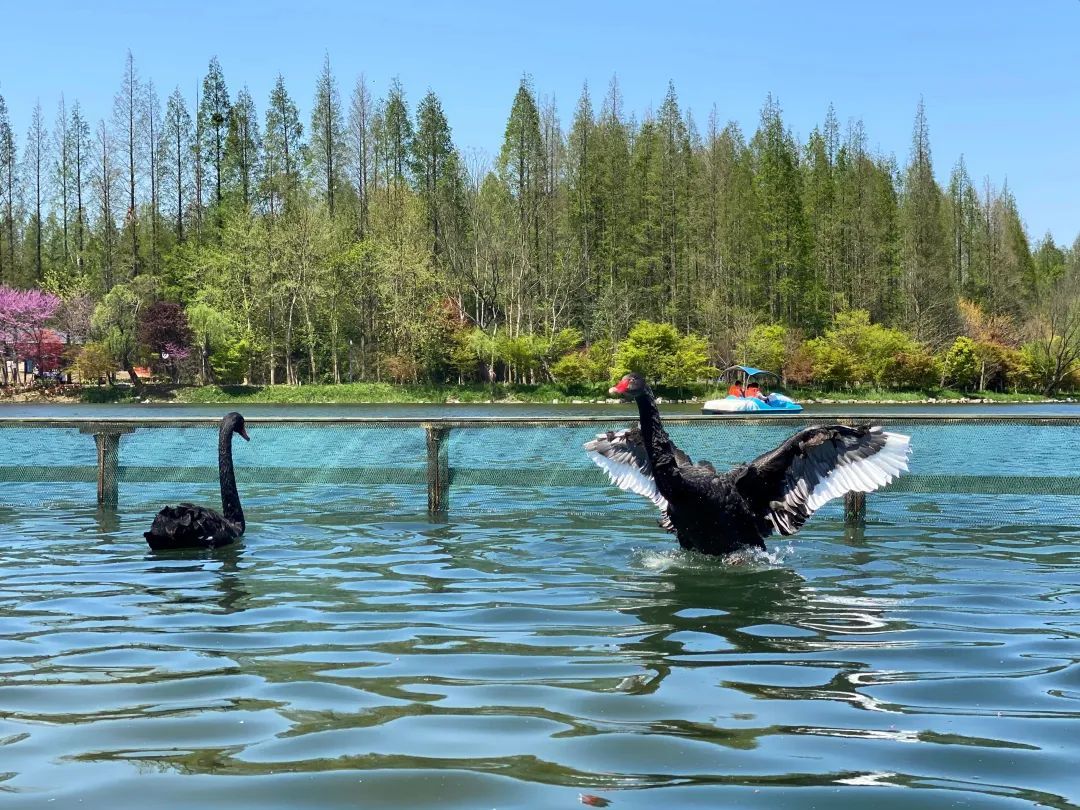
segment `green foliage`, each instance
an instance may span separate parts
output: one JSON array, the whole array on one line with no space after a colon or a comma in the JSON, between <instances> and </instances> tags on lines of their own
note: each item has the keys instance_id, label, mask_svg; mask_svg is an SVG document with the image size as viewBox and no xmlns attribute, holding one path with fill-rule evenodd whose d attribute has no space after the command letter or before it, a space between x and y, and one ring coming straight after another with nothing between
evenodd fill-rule
<instances>
[{"instance_id":1,"label":"green foliage","mask_svg":"<svg viewBox=\"0 0 1080 810\"><path fill-rule=\"evenodd\" d=\"M789 330L781 324L756 325L736 347L736 356L740 364L747 365L772 371L783 376L791 348Z\"/></svg>"},{"instance_id":2,"label":"green foliage","mask_svg":"<svg viewBox=\"0 0 1080 810\"><path fill-rule=\"evenodd\" d=\"M0 114L0 279L62 292L85 291L100 308L95 336L123 364L141 357L115 287L129 288L128 307L146 307L160 298L181 303L198 331L200 377L294 384L338 380L543 384L554 378L585 386L608 379L613 366L645 368L656 383L682 386L708 373L708 355L695 335L706 335L715 354L765 366L800 384L913 388L962 372L949 352L957 335L972 339L977 373L964 368L959 385L1003 389L1032 384L1049 391L1073 383L1076 342L1059 328L1036 328L1057 300L1080 301L1080 243L1061 247L1047 236L1033 246L1008 188L974 187L961 160L944 190L935 178L925 109L917 109L910 154L901 164L870 149L871 138L856 119L843 129L831 108L805 141L798 141L771 96L752 132L714 116L696 119L671 85L651 112L626 109L617 80L601 92L586 87L570 117L524 76L507 106L502 145L491 165L455 147L450 123L436 94L427 92L412 112L396 79L375 102L361 79L349 105L341 105L328 59L320 71L307 128L281 75L266 99L229 91L216 58L201 85L197 110L180 90L171 95L151 139L148 127L92 129L76 104L56 134L67 161L51 160L40 214L33 183L19 160L34 139L17 144L6 111ZM675 325L670 334L629 334L643 322ZM971 329L962 295L981 313L980 330ZM136 82L132 58L125 81Z\"/></svg>"},{"instance_id":3,"label":"green foliage","mask_svg":"<svg viewBox=\"0 0 1080 810\"><path fill-rule=\"evenodd\" d=\"M315 97L312 107L311 140L308 152L314 182L325 196L327 209L333 217L338 192L343 180L346 148L345 143L345 120L341 111L336 81L331 71L329 55L324 58L323 68L317 81Z\"/></svg>"},{"instance_id":4,"label":"green foliage","mask_svg":"<svg viewBox=\"0 0 1080 810\"><path fill-rule=\"evenodd\" d=\"M1054 395L1058 390L1071 382L1075 386L1077 376L1080 372L1080 349L1070 345L1070 337L1077 341L1076 336L1064 335L1053 335L1041 340L1029 342L1021 347L1018 377L1048 396Z\"/></svg>"},{"instance_id":5,"label":"green foliage","mask_svg":"<svg viewBox=\"0 0 1080 810\"><path fill-rule=\"evenodd\" d=\"M592 343L585 351L584 358L586 373L588 382L601 383L609 381L615 354L615 345L609 341L601 340Z\"/></svg>"},{"instance_id":6,"label":"green foliage","mask_svg":"<svg viewBox=\"0 0 1080 810\"><path fill-rule=\"evenodd\" d=\"M255 196L259 175L259 154L261 147L261 139L254 101L245 87L238 93L236 102L229 112L229 121L223 160L223 168L229 193L235 196L238 205L246 209L250 207Z\"/></svg>"},{"instance_id":7,"label":"green foliage","mask_svg":"<svg viewBox=\"0 0 1080 810\"><path fill-rule=\"evenodd\" d=\"M225 386L209 385L182 389L176 392L178 401L199 404L231 404L242 405L252 403L283 404L328 403L480 403L492 402L552 404L553 400L565 403L568 397L580 397L597 400L606 398L609 381L599 385L524 384L499 383L495 384L440 385L429 383L366 383L323 384L292 386ZM692 389L699 396L704 393L704 387ZM660 389L667 395L668 389Z\"/></svg>"},{"instance_id":8,"label":"green foliage","mask_svg":"<svg viewBox=\"0 0 1080 810\"><path fill-rule=\"evenodd\" d=\"M848 387L865 385L906 387L930 384L935 364L924 347L902 331L871 323L869 313L864 310L852 310L838 313L832 326L820 337L807 342L806 346L813 368L813 380L818 384L840 387Z\"/></svg>"},{"instance_id":9,"label":"green foliage","mask_svg":"<svg viewBox=\"0 0 1080 810\"><path fill-rule=\"evenodd\" d=\"M423 202L433 255L443 261L450 245L455 243L455 231L462 226L462 199L463 181L458 156L452 141L450 128L438 97L430 90L418 106L416 114L416 130L411 142L411 168L417 193Z\"/></svg>"},{"instance_id":10,"label":"green foliage","mask_svg":"<svg viewBox=\"0 0 1080 810\"><path fill-rule=\"evenodd\" d=\"M201 136L200 146L206 172L212 184L214 202L220 205L223 197L225 148L231 112L231 104L223 73L219 62L216 56L211 58L207 74L203 80L201 97L198 110L198 123Z\"/></svg>"},{"instance_id":11,"label":"green foliage","mask_svg":"<svg viewBox=\"0 0 1080 810\"><path fill-rule=\"evenodd\" d=\"M971 390L975 388L979 377L979 365L976 350L976 343L970 338L961 336L957 338L945 353L942 362L943 379L946 384L955 386L961 390Z\"/></svg>"},{"instance_id":12,"label":"green foliage","mask_svg":"<svg viewBox=\"0 0 1080 810\"><path fill-rule=\"evenodd\" d=\"M585 352L571 352L560 357L551 367L551 373L556 383L565 386L575 386L590 381L587 358Z\"/></svg>"},{"instance_id":13,"label":"green foliage","mask_svg":"<svg viewBox=\"0 0 1080 810\"><path fill-rule=\"evenodd\" d=\"M136 362L139 349L137 334L140 313L143 302L133 285L117 285L105 296L95 309L91 319L91 333L106 350L116 364L128 368Z\"/></svg>"},{"instance_id":14,"label":"green foliage","mask_svg":"<svg viewBox=\"0 0 1080 810\"><path fill-rule=\"evenodd\" d=\"M570 351L558 359L551 367L551 372L555 382L569 386L581 386L587 384L602 384L606 386L610 381L614 353L612 344L607 341L596 341L585 349Z\"/></svg>"},{"instance_id":15,"label":"green foliage","mask_svg":"<svg viewBox=\"0 0 1080 810\"><path fill-rule=\"evenodd\" d=\"M223 313L212 306L202 301L198 301L188 308L187 315L189 324L196 336L197 341L201 344L210 346L211 350L230 342L235 332L235 327L232 321Z\"/></svg>"},{"instance_id":16,"label":"green foliage","mask_svg":"<svg viewBox=\"0 0 1080 810\"><path fill-rule=\"evenodd\" d=\"M246 341L241 339L219 345L210 355L210 363L214 371L215 378L219 383L227 385L241 383L246 377L250 353L250 347Z\"/></svg>"},{"instance_id":17,"label":"green foliage","mask_svg":"<svg viewBox=\"0 0 1080 810\"><path fill-rule=\"evenodd\" d=\"M626 339L618 345L612 375L615 380L631 371L638 372L650 380L659 380L662 376L665 365L678 351L679 343L679 333L670 324L647 321L639 321L630 331Z\"/></svg>"},{"instance_id":18,"label":"green foliage","mask_svg":"<svg viewBox=\"0 0 1080 810\"><path fill-rule=\"evenodd\" d=\"M613 377L617 378L631 371L639 372L652 382L678 387L715 375L718 370L709 364L707 341L698 335L681 335L670 324L647 321L639 321L630 331L626 339L619 344L616 351Z\"/></svg>"},{"instance_id":19,"label":"green foliage","mask_svg":"<svg viewBox=\"0 0 1080 810\"><path fill-rule=\"evenodd\" d=\"M930 352L920 346L902 352L895 356L894 362L885 365L878 381L879 385L885 388L905 390L926 390L936 385L941 377L941 363Z\"/></svg>"},{"instance_id":20,"label":"green foliage","mask_svg":"<svg viewBox=\"0 0 1080 810\"><path fill-rule=\"evenodd\" d=\"M544 350L545 359L552 360L576 349L584 342L582 333L578 328L568 327L560 330L547 338L547 344Z\"/></svg>"},{"instance_id":21,"label":"green foliage","mask_svg":"<svg viewBox=\"0 0 1080 810\"><path fill-rule=\"evenodd\" d=\"M91 385L82 387L79 394L81 402L89 404L101 404L122 402L137 401L138 394L129 386L108 385L104 386Z\"/></svg>"},{"instance_id":22,"label":"green foliage","mask_svg":"<svg viewBox=\"0 0 1080 810\"><path fill-rule=\"evenodd\" d=\"M540 366L545 347L543 340L538 335L521 335L514 337L502 336L496 343L496 355L513 370L514 379L518 382L529 381L535 381L535 375Z\"/></svg>"},{"instance_id":23,"label":"green foliage","mask_svg":"<svg viewBox=\"0 0 1080 810\"><path fill-rule=\"evenodd\" d=\"M709 363L708 346L707 341L702 337L692 334L681 337L675 355L668 364L661 377L664 384L681 388L709 377L714 377L719 371Z\"/></svg>"},{"instance_id":24,"label":"green foliage","mask_svg":"<svg viewBox=\"0 0 1080 810\"><path fill-rule=\"evenodd\" d=\"M80 380L87 384L94 384L100 379L107 379L115 369L115 364L111 352L103 343L95 342L88 342L80 348L73 364L73 368Z\"/></svg>"},{"instance_id":25,"label":"green foliage","mask_svg":"<svg viewBox=\"0 0 1080 810\"><path fill-rule=\"evenodd\" d=\"M780 108L770 94L761 113L761 124L752 144L755 163L755 187L762 237L757 263L770 299L770 314L774 317L780 316L793 321L799 319L801 309L816 314L814 300L816 296L815 282L806 274L808 237L802 201L802 177L798 170L798 149L791 134L785 129Z\"/></svg>"}]
</instances>

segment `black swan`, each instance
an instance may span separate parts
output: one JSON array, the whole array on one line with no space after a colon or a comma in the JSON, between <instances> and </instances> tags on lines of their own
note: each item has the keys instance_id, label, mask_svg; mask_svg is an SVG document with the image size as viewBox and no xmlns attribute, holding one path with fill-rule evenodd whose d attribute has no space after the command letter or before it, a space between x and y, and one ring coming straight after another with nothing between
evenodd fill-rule
<instances>
[{"instance_id":1,"label":"black swan","mask_svg":"<svg viewBox=\"0 0 1080 810\"><path fill-rule=\"evenodd\" d=\"M641 374L630 373L609 391L638 403L640 427L601 434L583 447L618 487L650 498L661 511L660 526L674 533L682 547L720 556L747 547L765 548L764 539L775 530L784 536L797 532L818 507L847 492L869 492L887 484L906 469L911 440L905 435L885 432L878 426L849 427L836 425L806 428L751 462L721 473L706 461L695 463L671 441L664 428L652 393Z\"/></svg>"},{"instance_id":2,"label":"black swan","mask_svg":"<svg viewBox=\"0 0 1080 810\"><path fill-rule=\"evenodd\" d=\"M220 425L218 444L218 460L222 513L185 502L176 507L166 506L157 514L149 531L143 534L152 550L168 550L186 548L198 548L213 549L231 544L245 532L245 520L236 485L232 457L232 435L235 433L248 440L243 416L233 411L223 418Z\"/></svg>"}]
</instances>

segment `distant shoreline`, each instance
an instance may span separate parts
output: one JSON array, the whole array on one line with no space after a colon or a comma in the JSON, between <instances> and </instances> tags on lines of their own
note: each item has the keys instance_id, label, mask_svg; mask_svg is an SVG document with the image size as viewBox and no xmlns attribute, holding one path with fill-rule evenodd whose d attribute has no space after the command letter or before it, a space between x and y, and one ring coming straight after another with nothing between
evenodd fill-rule
<instances>
[{"instance_id":1,"label":"distant shoreline","mask_svg":"<svg viewBox=\"0 0 1080 810\"><path fill-rule=\"evenodd\" d=\"M377 383L344 383L291 386L197 386L147 385L138 398L130 386L67 388L58 392L40 389L15 393L0 390L0 403L57 405L68 404L178 404L201 405L226 404L304 405L325 404L358 405L395 404L434 405L593 405L618 404L618 400L600 394L599 390L569 394L551 385L521 386L448 386ZM803 405L929 405L1062 404L1080 402L1080 398L1072 396L1047 397L1031 394L1005 394L990 392L969 395L948 391L936 396L921 392L883 392L864 395L839 392L795 392L791 395ZM725 395L715 391L679 396L677 391L660 391L660 401L682 404L699 404Z\"/></svg>"}]
</instances>

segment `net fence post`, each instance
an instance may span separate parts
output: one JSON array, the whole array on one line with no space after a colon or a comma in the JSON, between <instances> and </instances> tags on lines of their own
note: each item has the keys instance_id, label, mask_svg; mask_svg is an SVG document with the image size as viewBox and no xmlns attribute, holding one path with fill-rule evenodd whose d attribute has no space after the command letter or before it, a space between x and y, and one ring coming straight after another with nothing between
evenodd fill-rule
<instances>
[{"instance_id":1,"label":"net fence post","mask_svg":"<svg viewBox=\"0 0 1080 810\"><path fill-rule=\"evenodd\" d=\"M97 501L100 506L114 507L118 504L119 458L120 436L132 432L131 428L114 426L95 425L80 429L80 432L93 434L95 440L97 467Z\"/></svg>"},{"instance_id":2,"label":"net fence post","mask_svg":"<svg viewBox=\"0 0 1080 810\"><path fill-rule=\"evenodd\" d=\"M860 528L865 526L866 506L866 493L861 492L851 491L844 494L844 512L845 524L850 527L856 527Z\"/></svg>"},{"instance_id":3,"label":"net fence post","mask_svg":"<svg viewBox=\"0 0 1080 810\"><path fill-rule=\"evenodd\" d=\"M425 425L427 453L428 512L433 515L445 515L448 509L450 475L448 460L448 436L451 428L445 426Z\"/></svg>"}]
</instances>

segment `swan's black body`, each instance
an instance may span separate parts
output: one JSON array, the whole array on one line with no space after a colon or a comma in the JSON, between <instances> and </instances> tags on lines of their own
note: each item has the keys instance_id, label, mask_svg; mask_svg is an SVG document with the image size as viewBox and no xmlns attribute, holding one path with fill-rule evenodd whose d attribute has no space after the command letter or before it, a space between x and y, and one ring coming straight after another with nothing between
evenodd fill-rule
<instances>
[{"instance_id":1,"label":"swan's black body","mask_svg":"<svg viewBox=\"0 0 1080 810\"><path fill-rule=\"evenodd\" d=\"M907 469L908 437L868 426L848 427L837 425L808 428L796 434L774 450L727 472L717 472L709 462L695 463L673 443L665 431L653 395L639 374L627 375L612 391L637 401L641 427L603 434L584 446L595 461L607 471L617 485L652 499L661 510L661 526L675 533L681 547L719 556L746 547L764 548L764 539L775 530L785 535L795 533L822 503L849 491L872 491Z\"/></svg>"},{"instance_id":2,"label":"swan's black body","mask_svg":"<svg viewBox=\"0 0 1080 810\"><path fill-rule=\"evenodd\" d=\"M204 507L186 503L164 507L155 518L149 531L143 534L152 550L170 550L188 548L212 549L228 545L243 535L246 525L236 486L232 456L232 435L235 433L248 440L242 415L234 412L223 418L219 432L219 476L222 505L222 514Z\"/></svg>"}]
</instances>

